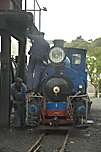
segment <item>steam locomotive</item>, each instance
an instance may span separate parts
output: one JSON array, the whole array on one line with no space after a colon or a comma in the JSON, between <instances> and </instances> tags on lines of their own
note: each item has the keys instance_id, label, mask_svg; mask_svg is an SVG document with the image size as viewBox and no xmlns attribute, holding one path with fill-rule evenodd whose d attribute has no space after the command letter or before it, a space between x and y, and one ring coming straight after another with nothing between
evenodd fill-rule
<instances>
[{"instance_id":1,"label":"steam locomotive","mask_svg":"<svg viewBox=\"0 0 101 152\"><path fill-rule=\"evenodd\" d=\"M86 60L86 56L87 50L83 49L73 48L69 48L61 47L57 45L56 45L50 49L49 56L49 62L44 70L40 80L40 94L35 95L34 93L30 94L27 105L27 116L26 118L27 124L33 124L37 123L38 125L42 125L46 126L47 125L51 127L54 126L66 126L71 124L80 125L84 125L87 121L88 114L90 110L91 102L87 94L87 75Z\"/></svg>"}]
</instances>

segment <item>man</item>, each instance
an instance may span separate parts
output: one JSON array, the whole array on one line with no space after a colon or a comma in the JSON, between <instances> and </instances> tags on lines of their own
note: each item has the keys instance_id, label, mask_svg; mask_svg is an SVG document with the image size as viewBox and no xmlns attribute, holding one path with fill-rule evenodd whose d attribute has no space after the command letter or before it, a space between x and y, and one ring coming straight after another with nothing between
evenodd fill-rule
<instances>
[{"instance_id":1,"label":"man","mask_svg":"<svg viewBox=\"0 0 101 152\"><path fill-rule=\"evenodd\" d=\"M49 44L48 43L44 38L43 32L41 35L38 35L34 36L30 35L29 38L31 39L32 43L32 47L30 48L29 55L30 55L28 67L27 80L27 85L29 90L33 90L36 91L35 89L37 88L38 89L39 82L42 72L43 71L45 66L46 66L45 63L47 64L48 62L48 56L50 48Z\"/></svg>"},{"instance_id":2,"label":"man","mask_svg":"<svg viewBox=\"0 0 101 152\"><path fill-rule=\"evenodd\" d=\"M25 123L25 114L26 110L25 112L26 97L27 88L25 84L24 84L22 79L18 77L15 81L11 86L11 98L13 101L15 113L15 127L24 127Z\"/></svg>"}]
</instances>

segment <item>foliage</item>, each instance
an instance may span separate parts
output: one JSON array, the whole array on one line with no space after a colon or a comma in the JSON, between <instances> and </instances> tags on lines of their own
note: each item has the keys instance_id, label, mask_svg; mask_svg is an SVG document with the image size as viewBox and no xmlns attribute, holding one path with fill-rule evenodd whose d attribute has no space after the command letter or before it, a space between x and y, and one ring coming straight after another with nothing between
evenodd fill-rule
<instances>
[{"instance_id":1,"label":"foliage","mask_svg":"<svg viewBox=\"0 0 101 152\"><path fill-rule=\"evenodd\" d=\"M101 59L101 38L98 38L93 41L92 39L87 41L82 38L82 36L80 36L78 37L74 40L71 41L73 42L68 43L66 42L64 46L67 47L81 48L89 50L88 51L88 55L90 56L94 56L97 60L96 61L97 71L99 75L101 72L101 61L100 63Z\"/></svg>"},{"instance_id":2,"label":"foliage","mask_svg":"<svg viewBox=\"0 0 101 152\"><path fill-rule=\"evenodd\" d=\"M93 56L89 57L88 55L87 58L87 64L88 72L90 79L91 83L95 88L95 96L97 97L98 96L98 92L101 91L100 88L101 90L101 78L99 72L98 74L99 69L97 67L97 61L95 57Z\"/></svg>"},{"instance_id":3,"label":"foliage","mask_svg":"<svg viewBox=\"0 0 101 152\"><path fill-rule=\"evenodd\" d=\"M79 48L88 49L90 47L90 43L86 41L80 36L78 37L77 38L77 39L71 41L73 42L67 43L66 41L65 46L66 47L70 47Z\"/></svg>"},{"instance_id":4,"label":"foliage","mask_svg":"<svg viewBox=\"0 0 101 152\"><path fill-rule=\"evenodd\" d=\"M96 61L96 58L93 56L89 57L88 55L87 58L87 66L90 79L92 85L96 88L98 86L100 79L98 72Z\"/></svg>"},{"instance_id":5,"label":"foliage","mask_svg":"<svg viewBox=\"0 0 101 152\"><path fill-rule=\"evenodd\" d=\"M101 38L98 38L93 41L93 46L96 47L101 47Z\"/></svg>"}]
</instances>

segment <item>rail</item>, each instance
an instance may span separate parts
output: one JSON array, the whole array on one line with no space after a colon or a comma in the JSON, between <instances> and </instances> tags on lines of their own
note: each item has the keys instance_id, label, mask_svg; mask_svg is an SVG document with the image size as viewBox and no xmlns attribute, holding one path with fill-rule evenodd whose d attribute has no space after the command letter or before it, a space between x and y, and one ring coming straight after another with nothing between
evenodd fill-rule
<instances>
[{"instance_id":1,"label":"rail","mask_svg":"<svg viewBox=\"0 0 101 152\"><path fill-rule=\"evenodd\" d=\"M38 139L35 144L31 146L31 148L26 152L38 152L42 150L40 149L44 147L42 146L46 147L47 150L47 147L44 142L44 140L47 140L47 138L46 134L42 134ZM64 152L67 144L68 142L69 137L69 133L68 132L65 134L65 138L63 139L63 143L61 140L62 145L61 146L59 142L59 144L58 147L56 142L55 144L57 148L53 150L55 151L53 152ZM51 135L50 137L52 138ZM50 140L49 143L50 145Z\"/></svg>"},{"instance_id":2,"label":"rail","mask_svg":"<svg viewBox=\"0 0 101 152\"><path fill-rule=\"evenodd\" d=\"M42 140L45 135L46 134L44 134L40 135L40 136L36 142L36 143L31 146L31 148L26 152L38 152L41 146L42 145L40 145Z\"/></svg>"},{"instance_id":3,"label":"rail","mask_svg":"<svg viewBox=\"0 0 101 152\"><path fill-rule=\"evenodd\" d=\"M63 144L61 147L62 148L58 151L60 152L64 152L65 150L66 145L69 138L69 133L67 133Z\"/></svg>"}]
</instances>

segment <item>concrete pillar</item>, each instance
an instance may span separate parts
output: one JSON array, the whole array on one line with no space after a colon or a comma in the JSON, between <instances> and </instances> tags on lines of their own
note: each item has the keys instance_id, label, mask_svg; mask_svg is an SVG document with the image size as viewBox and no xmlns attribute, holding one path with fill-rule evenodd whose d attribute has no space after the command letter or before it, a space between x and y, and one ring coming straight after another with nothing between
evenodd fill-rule
<instances>
[{"instance_id":1,"label":"concrete pillar","mask_svg":"<svg viewBox=\"0 0 101 152\"><path fill-rule=\"evenodd\" d=\"M8 127L9 125L9 110L10 94L10 57L11 43L11 39L8 33L4 32L2 32L1 39L1 91L0 89L1 93L0 106L0 127Z\"/></svg>"}]
</instances>

